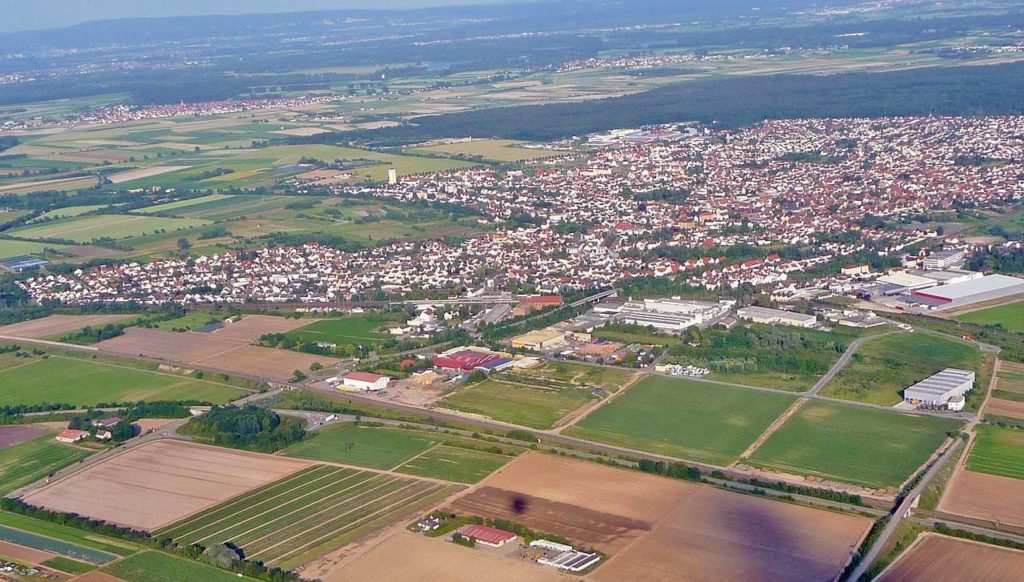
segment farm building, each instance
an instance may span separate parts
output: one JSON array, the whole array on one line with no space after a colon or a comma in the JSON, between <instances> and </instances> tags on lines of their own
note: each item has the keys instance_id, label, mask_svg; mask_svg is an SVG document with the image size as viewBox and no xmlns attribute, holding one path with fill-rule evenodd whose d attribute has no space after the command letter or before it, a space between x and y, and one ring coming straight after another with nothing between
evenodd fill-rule
<instances>
[{"instance_id":1,"label":"farm building","mask_svg":"<svg viewBox=\"0 0 1024 582\"><path fill-rule=\"evenodd\" d=\"M75 429L66 429L58 434L56 437L57 441L65 443L78 443L90 435L87 431Z\"/></svg>"},{"instance_id":2,"label":"farm building","mask_svg":"<svg viewBox=\"0 0 1024 582\"><path fill-rule=\"evenodd\" d=\"M778 324L809 328L814 326L816 322L815 316L756 306L752 306L739 309L736 314L742 319L764 324Z\"/></svg>"},{"instance_id":3,"label":"farm building","mask_svg":"<svg viewBox=\"0 0 1024 582\"><path fill-rule=\"evenodd\" d=\"M974 388L975 372L971 371L950 368L942 371L904 390L904 400L913 404L922 404L930 406L948 406L954 410L958 406L962 409L965 394Z\"/></svg>"},{"instance_id":4,"label":"farm building","mask_svg":"<svg viewBox=\"0 0 1024 582\"><path fill-rule=\"evenodd\" d=\"M542 539L531 541L530 547L542 550L544 554L538 559L537 563L572 572L580 572L596 564L601 559L599 554L582 552L576 550L571 546Z\"/></svg>"},{"instance_id":5,"label":"farm building","mask_svg":"<svg viewBox=\"0 0 1024 582\"><path fill-rule=\"evenodd\" d=\"M921 291L916 291L905 300L937 310L949 309L1002 298L1024 293L1024 279L1003 275L994 274L971 280L941 286Z\"/></svg>"},{"instance_id":6,"label":"farm building","mask_svg":"<svg viewBox=\"0 0 1024 582\"><path fill-rule=\"evenodd\" d=\"M565 332L548 329L544 329L523 334L512 339L512 347L538 351L556 346L565 342Z\"/></svg>"},{"instance_id":7,"label":"farm building","mask_svg":"<svg viewBox=\"0 0 1024 582\"><path fill-rule=\"evenodd\" d=\"M342 385L353 390L360 391L368 391L381 390L385 389L392 379L386 376L365 372L353 371L345 374L342 378Z\"/></svg>"},{"instance_id":8,"label":"farm building","mask_svg":"<svg viewBox=\"0 0 1024 582\"><path fill-rule=\"evenodd\" d=\"M479 543L487 546L496 547L501 547L517 538L516 534L485 525L479 525L471 524L463 527L458 530L460 534L474 539Z\"/></svg>"}]
</instances>

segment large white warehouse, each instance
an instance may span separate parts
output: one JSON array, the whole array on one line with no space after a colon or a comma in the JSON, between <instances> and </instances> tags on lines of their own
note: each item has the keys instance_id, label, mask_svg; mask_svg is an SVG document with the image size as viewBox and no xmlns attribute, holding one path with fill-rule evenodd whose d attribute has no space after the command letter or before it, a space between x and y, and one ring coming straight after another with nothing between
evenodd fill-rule
<instances>
[{"instance_id":1,"label":"large white warehouse","mask_svg":"<svg viewBox=\"0 0 1024 582\"><path fill-rule=\"evenodd\" d=\"M954 409L962 408L964 394L973 389L975 378L975 372L966 370L948 368L904 390L904 400L914 404L923 404L929 406L948 406Z\"/></svg>"}]
</instances>

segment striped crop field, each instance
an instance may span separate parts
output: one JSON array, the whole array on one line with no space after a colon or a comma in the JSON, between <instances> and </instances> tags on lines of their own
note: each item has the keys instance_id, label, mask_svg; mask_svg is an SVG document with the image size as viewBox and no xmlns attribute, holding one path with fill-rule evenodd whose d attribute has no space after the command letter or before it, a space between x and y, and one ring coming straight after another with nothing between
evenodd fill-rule
<instances>
[{"instance_id":1,"label":"striped crop field","mask_svg":"<svg viewBox=\"0 0 1024 582\"><path fill-rule=\"evenodd\" d=\"M243 549L246 558L289 569L343 545L391 521L452 494L459 486L354 469L324 465L315 465L156 532L156 537L170 537L183 544L198 543L208 547L217 543L230 542Z\"/></svg>"}]
</instances>

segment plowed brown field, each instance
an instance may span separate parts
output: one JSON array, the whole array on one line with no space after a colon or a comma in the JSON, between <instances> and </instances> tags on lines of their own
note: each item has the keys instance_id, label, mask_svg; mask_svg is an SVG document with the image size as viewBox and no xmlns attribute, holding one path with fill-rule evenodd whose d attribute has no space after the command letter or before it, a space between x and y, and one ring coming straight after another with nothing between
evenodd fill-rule
<instances>
[{"instance_id":1,"label":"plowed brown field","mask_svg":"<svg viewBox=\"0 0 1024 582\"><path fill-rule=\"evenodd\" d=\"M178 441L163 440L145 444L110 457L98 463L28 494L24 499L27 503L59 511L72 512L129 527L147 530L156 529L306 467L311 463L303 461Z\"/></svg>"},{"instance_id":2,"label":"plowed brown field","mask_svg":"<svg viewBox=\"0 0 1024 582\"><path fill-rule=\"evenodd\" d=\"M9 425L7 426L0 426L0 450L18 444L32 440L49 432L41 427L18 425Z\"/></svg>"},{"instance_id":3,"label":"plowed brown field","mask_svg":"<svg viewBox=\"0 0 1024 582\"><path fill-rule=\"evenodd\" d=\"M870 519L817 510L725 491L706 486L536 453L524 455L484 481L479 488L453 501L452 509L458 513L508 518L545 532L560 534L577 543L597 548L612 555L610 561L596 570L592 576L595 580L735 579L754 580L827 580L838 574L871 525Z\"/></svg>"},{"instance_id":4,"label":"plowed brown field","mask_svg":"<svg viewBox=\"0 0 1024 582\"><path fill-rule=\"evenodd\" d=\"M124 314L114 315L52 315L42 318L4 326L0 326L0 336L16 337L36 339L57 335L78 330L87 326L100 326L130 318Z\"/></svg>"},{"instance_id":5,"label":"plowed brown field","mask_svg":"<svg viewBox=\"0 0 1024 582\"><path fill-rule=\"evenodd\" d=\"M960 467L942 498L939 508L942 511L1024 527L1024 480L1010 478L968 471Z\"/></svg>"},{"instance_id":6,"label":"plowed brown field","mask_svg":"<svg viewBox=\"0 0 1024 582\"><path fill-rule=\"evenodd\" d=\"M512 558L504 558L493 552L477 549L465 548L441 539L430 539L418 534L403 531L393 534L383 542L358 556L353 562L320 569L308 569L302 573L305 577L314 576L325 582L394 581L432 580L451 582L550 582L578 580L579 579L561 574L555 569Z\"/></svg>"},{"instance_id":7,"label":"plowed brown field","mask_svg":"<svg viewBox=\"0 0 1024 582\"><path fill-rule=\"evenodd\" d=\"M34 566L39 564L56 556L56 554L19 545L4 541L0 541L0 557L15 561L22 564Z\"/></svg>"},{"instance_id":8,"label":"plowed brown field","mask_svg":"<svg viewBox=\"0 0 1024 582\"><path fill-rule=\"evenodd\" d=\"M1024 552L927 533L919 538L912 547L878 578L878 582L960 582L966 580L983 580L987 582L1015 582L1024 579Z\"/></svg>"},{"instance_id":9,"label":"plowed brown field","mask_svg":"<svg viewBox=\"0 0 1024 582\"><path fill-rule=\"evenodd\" d=\"M252 342L258 340L261 336L271 333L284 333L311 323L309 319L290 319L282 317L259 315L247 315L235 323L228 323L222 328L210 333L219 338L245 342Z\"/></svg>"},{"instance_id":10,"label":"plowed brown field","mask_svg":"<svg viewBox=\"0 0 1024 582\"><path fill-rule=\"evenodd\" d=\"M993 415L1019 419L1024 419L1024 402L1013 401L994 398L990 398L985 406L985 413Z\"/></svg>"},{"instance_id":11,"label":"plowed brown field","mask_svg":"<svg viewBox=\"0 0 1024 582\"><path fill-rule=\"evenodd\" d=\"M199 366L228 373L259 376L266 379L284 382L290 379L294 370L307 372L314 362L327 365L332 359L284 350L249 345L249 340L240 340L230 335L223 336L218 333L184 332L170 332L147 328L128 328L123 335L95 344L102 351L136 357L145 357L179 364ZM249 327L249 334L255 328ZM248 333L244 329L241 335Z\"/></svg>"}]
</instances>

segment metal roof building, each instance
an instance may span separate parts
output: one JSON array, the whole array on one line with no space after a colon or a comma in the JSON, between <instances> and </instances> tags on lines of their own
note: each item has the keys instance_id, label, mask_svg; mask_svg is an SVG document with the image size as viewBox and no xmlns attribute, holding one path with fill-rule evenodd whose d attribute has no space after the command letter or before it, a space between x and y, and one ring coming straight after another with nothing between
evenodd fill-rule
<instances>
[{"instance_id":1,"label":"metal roof building","mask_svg":"<svg viewBox=\"0 0 1024 582\"><path fill-rule=\"evenodd\" d=\"M49 261L28 255L21 255L0 260L0 270L3 270L15 273L20 273L50 265Z\"/></svg>"},{"instance_id":2,"label":"metal roof building","mask_svg":"<svg viewBox=\"0 0 1024 582\"><path fill-rule=\"evenodd\" d=\"M908 299L931 305L936 309L947 309L1024 293L1024 279L1004 275L994 274L985 277L914 292Z\"/></svg>"},{"instance_id":3,"label":"metal roof building","mask_svg":"<svg viewBox=\"0 0 1024 582\"><path fill-rule=\"evenodd\" d=\"M948 368L904 390L904 399L913 403L919 403L934 406L944 406L954 397L961 396L974 388L975 372L966 370Z\"/></svg>"}]
</instances>

